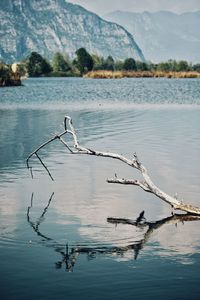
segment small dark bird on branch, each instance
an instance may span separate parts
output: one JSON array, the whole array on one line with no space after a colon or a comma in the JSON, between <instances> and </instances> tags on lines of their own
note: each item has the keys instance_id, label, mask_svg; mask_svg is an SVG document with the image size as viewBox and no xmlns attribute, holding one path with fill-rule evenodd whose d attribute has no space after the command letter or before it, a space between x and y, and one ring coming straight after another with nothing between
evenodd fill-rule
<instances>
[{"instance_id":1,"label":"small dark bird on branch","mask_svg":"<svg viewBox=\"0 0 200 300\"><path fill-rule=\"evenodd\" d=\"M138 218L136 219L136 223L140 223L143 219L145 219L144 215L145 211L143 210L140 214Z\"/></svg>"}]
</instances>

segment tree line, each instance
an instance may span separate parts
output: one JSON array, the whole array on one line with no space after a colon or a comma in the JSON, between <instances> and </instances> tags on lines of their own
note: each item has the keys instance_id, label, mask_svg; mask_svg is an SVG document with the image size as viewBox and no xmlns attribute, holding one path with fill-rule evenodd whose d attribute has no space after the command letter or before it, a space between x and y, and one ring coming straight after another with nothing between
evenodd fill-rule
<instances>
[{"instance_id":1,"label":"tree line","mask_svg":"<svg viewBox=\"0 0 200 300\"><path fill-rule=\"evenodd\" d=\"M172 59L165 62L161 62L156 64L149 62L145 62L137 61L131 57L123 60L115 60L111 55L105 58L96 54L91 54L84 48L79 48L75 53L75 59L70 59L68 55L60 52L55 53L52 58L51 62L49 61L40 54L36 52L33 52L28 56L19 64L18 71L22 75L26 75L30 77L49 76L65 77L68 76L82 76L88 72L91 71L107 70L110 71L150 71L173 72L187 72L191 71L200 72L200 64L191 64L184 60L178 61Z\"/></svg>"}]
</instances>

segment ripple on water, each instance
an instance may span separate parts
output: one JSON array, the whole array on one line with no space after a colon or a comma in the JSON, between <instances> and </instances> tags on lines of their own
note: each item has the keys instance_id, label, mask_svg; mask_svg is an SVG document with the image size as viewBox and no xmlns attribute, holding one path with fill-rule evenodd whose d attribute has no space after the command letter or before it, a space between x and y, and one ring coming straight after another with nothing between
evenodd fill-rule
<instances>
[{"instance_id":1,"label":"ripple on water","mask_svg":"<svg viewBox=\"0 0 200 300\"><path fill-rule=\"evenodd\" d=\"M106 150L121 153L129 157L136 151L141 161L147 166L154 181L169 193L181 192L185 199L198 202L200 192L198 179L200 175L199 167L200 139L199 105L200 101L199 80L140 80L98 81L79 79L31 79L21 88L1 90L0 122L1 128L0 159L1 175L0 184L4 194L1 208L5 208L5 217L10 213L10 224L15 219L15 227L9 231L5 227L1 228L0 247L16 249L30 244L37 248L41 246L52 248L57 253L62 253L66 246L87 252L113 253L119 256L126 251L128 260L133 260L135 250L142 250L146 257L154 256L182 258L186 256L191 260L190 255L198 253L199 238L198 225L184 225L184 229L178 223L178 227L166 226L151 235L149 240L143 242L145 232L127 225L117 226L107 224L106 219L108 215L134 217L145 208L145 214L150 215L154 221L171 213L160 201L133 187L106 185L105 179L119 171L119 176L131 178L139 175L116 164L98 159L94 161L90 157L70 156L60 143L55 143L40 152L42 158L55 176L55 183L51 182L38 162L34 159L30 162L34 167L34 180L29 179L29 175L25 168L25 160L30 152L56 132L61 131L60 125L65 114L70 114L73 118L74 124L82 144L91 148ZM26 211L30 201L30 196L33 191L41 193L42 197L36 200L36 222L43 212L41 207L47 205L45 200L50 190L54 190L57 199L49 209L39 229L43 235L38 235L29 224L20 223L22 219L26 221Z\"/></svg>"}]
</instances>

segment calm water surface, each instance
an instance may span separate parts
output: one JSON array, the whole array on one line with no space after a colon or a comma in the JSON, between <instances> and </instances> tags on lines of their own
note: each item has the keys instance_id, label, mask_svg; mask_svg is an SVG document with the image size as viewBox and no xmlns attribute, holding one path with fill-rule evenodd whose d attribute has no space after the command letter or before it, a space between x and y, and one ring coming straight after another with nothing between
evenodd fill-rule
<instances>
[{"instance_id":1,"label":"calm water surface","mask_svg":"<svg viewBox=\"0 0 200 300\"><path fill-rule=\"evenodd\" d=\"M46 140L63 130L63 119L66 114L72 116L81 144L90 148L115 152L131 157L136 152L157 185L167 192L200 207L200 165L199 161L200 147L200 80L138 79L106 80L76 79L42 79L26 80L23 87L0 89L0 261L1 299L180 299L197 299L200 291L200 221L173 220L170 207L154 196L132 186L123 186L106 183L106 178L116 175L123 178L141 178L138 172L116 161L102 158L70 155L64 146L57 141L40 151L40 155L51 171L55 181L51 181L43 168L35 158L31 161L34 176L32 180L24 162L28 154ZM114 224L107 222L107 217L123 217L135 220L144 209L147 221L161 221L155 230L148 231L148 227L140 228L124 224Z\"/></svg>"}]
</instances>

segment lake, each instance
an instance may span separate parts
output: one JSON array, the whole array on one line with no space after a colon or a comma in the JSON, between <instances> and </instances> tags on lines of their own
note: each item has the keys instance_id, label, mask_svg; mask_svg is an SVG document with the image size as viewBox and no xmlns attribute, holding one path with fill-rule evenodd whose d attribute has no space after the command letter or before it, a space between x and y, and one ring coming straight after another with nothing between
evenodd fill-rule
<instances>
[{"instance_id":1,"label":"lake","mask_svg":"<svg viewBox=\"0 0 200 300\"><path fill-rule=\"evenodd\" d=\"M40 151L40 156L51 172L54 182L35 156L30 162L33 169L33 180L26 166L26 158L38 146L56 134L63 131L63 121L65 114L72 117L81 145L97 150L115 152L132 158L136 151L140 160L147 168L154 182L166 192L196 206L200 206L200 165L199 161L200 149L200 81L196 79L169 79L155 78L95 80L80 78L37 78L24 81L24 87L0 88L0 261L1 299L147 299L197 299L200 289L200 222L196 220L184 220L181 216L174 220L171 207L153 195L146 193L138 187L113 184L107 184L106 179L116 175L120 178L140 179L141 175L135 170L119 161L84 155L71 155L60 141L55 141ZM143 210L146 221L158 224L153 230L148 230L148 226L135 226L128 224L109 223L107 217L127 218L135 221Z\"/></svg>"}]
</instances>

